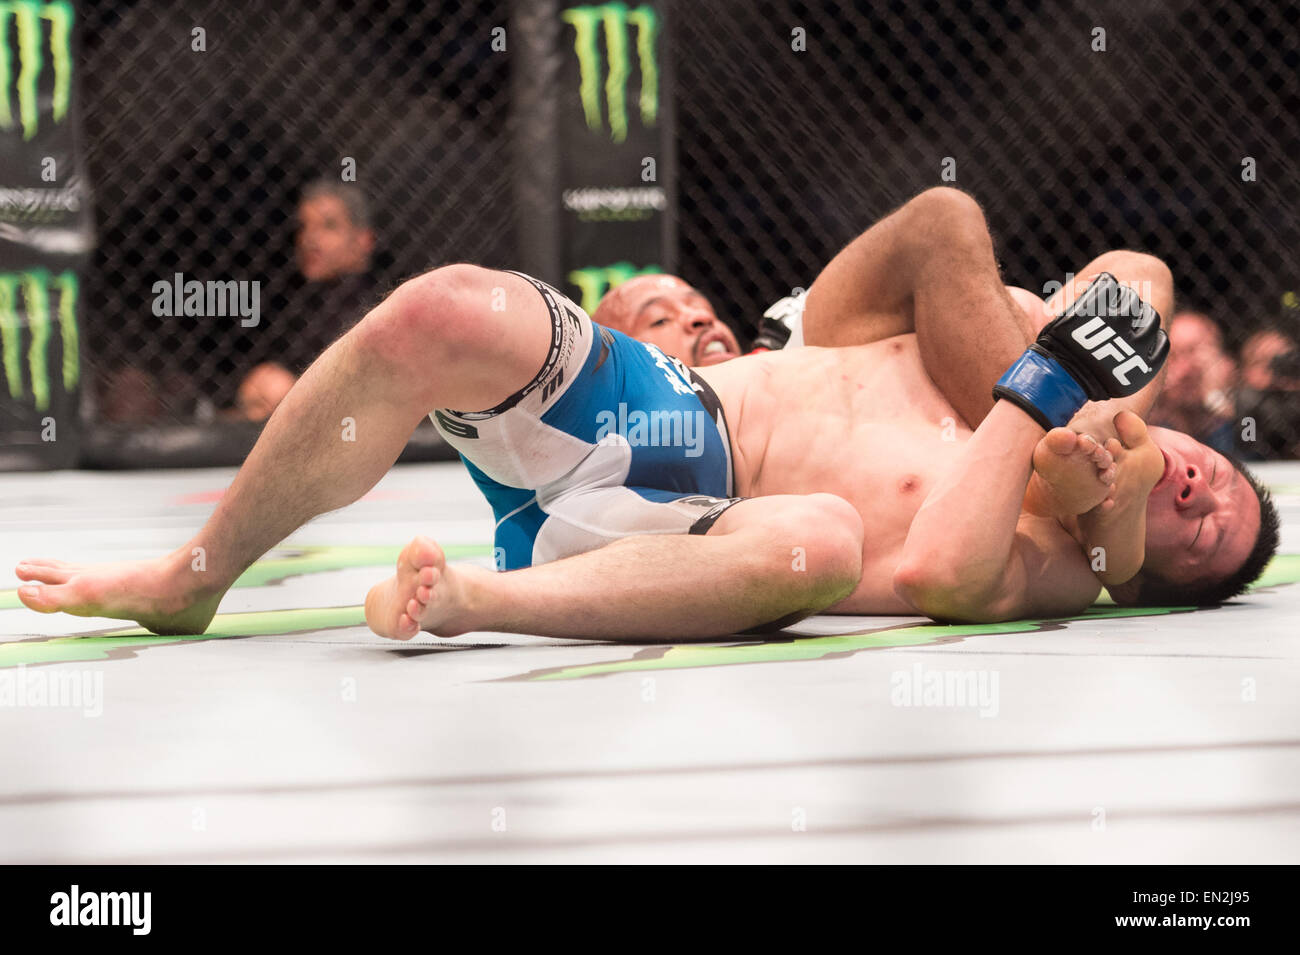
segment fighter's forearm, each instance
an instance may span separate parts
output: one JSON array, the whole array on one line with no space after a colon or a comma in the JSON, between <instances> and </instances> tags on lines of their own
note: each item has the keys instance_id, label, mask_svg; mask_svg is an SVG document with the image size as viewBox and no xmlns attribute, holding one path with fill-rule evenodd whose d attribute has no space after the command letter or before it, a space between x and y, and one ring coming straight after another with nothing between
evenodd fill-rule
<instances>
[{"instance_id":1,"label":"fighter's forearm","mask_svg":"<svg viewBox=\"0 0 1300 955\"><path fill-rule=\"evenodd\" d=\"M1010 557L1030 473L1033 450L1045 431L1019 408L1008 402L998 402L981 424L963 450L956 466L934 487L912 521L896 580L904 596L911 600L916 594L952 593L954 602L973 601L994 591L1001 582Z\"/></svg>"}]
</instances>

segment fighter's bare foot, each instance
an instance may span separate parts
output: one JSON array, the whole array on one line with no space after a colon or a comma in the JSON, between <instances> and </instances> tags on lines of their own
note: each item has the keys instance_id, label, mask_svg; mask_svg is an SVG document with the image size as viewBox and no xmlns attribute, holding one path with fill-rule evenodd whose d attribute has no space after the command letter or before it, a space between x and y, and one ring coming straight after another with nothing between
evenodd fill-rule
<instances>
[{"instance_id":1,"label":"fighter's bare foot","mask_svg":"<svg viewBox=\"0 0 1300 955\"><path fill-rule=\"evenodd\" d=\"M1031 481L1042 508L1053 516L1070 517L1084 513L1104 503L1109 497L1117 473L1111 452L1088 435L1065 428L1055 428L1048 432L1036 447L1033 455L1034 475Z\"/></svg>"},{"instance_id":2,"label":"fighter's bare foot","mask_svg":"<svg viewBox=\"0 0 1300 955\"><path fill-rule=\"evenodd\" d=\"M1093 557L1094 569L1103 583L1112 588L1131 580L1141 567L1145 556L1145 518L1148 496L1164 472L1165 464L1163 454L1149 437L1145 423L1135 414L1126 410L1114 415L1113 426L1120 438L1107 441L1107 448L1115 464L1117 475L1105 502L1078 516L1078 526L1085 548ZM1105 555L1099 564L1096 555Z\"/></svg>"},{"instance_id":3,"label":"fighter's bare foot","mask_svg":"<svg viewBox=\"0 0 1300 955\"><path fill-rule=\"evenodd\" d=\"M1165 463L1163 454L1149 436L1145 422L1137 415L1129 411L1121 411L1114 416L1113 424L1119 438L1111 438L1105 444L1116 466L1117 478L1109 496L1099 515L1107 515L1113 510L1123 510L1131 506L1144 512L1150 491L1163 475Z\"/></svg>"},{"instance_id":4,"label":"fighter's bare foot","mask_svg":"<svg viewBox=\"0 0 1300 955\"><path fill-rule=\"evenodd\" d=\"M62 612L77 616L133 620L150 631L164 635L197 634L204 632L214 615L224 591L208 588L178 553L162 558L100 565L80 564L44 559L31 559L20 562L15 569L16 575L27 583L17 589L18 598L29 608L42 613Z\"/></svg>"},{"instance_id":5,"label":"fighter's bare foot","mask_svg":"<svg viewBox=\"0 0 1300 955\"><path fill-rule=\"evenodd\" d=\"M444 553L434 541L424 536L418 536L407 544L399 556L395 575L371 588L365 600L365 619L374 632L390 639L409 640L422 629L443 637L455 636L466 631L457 625L461 603L461 589L458 574L447 566Z\"/></svg>"}]
</instances>

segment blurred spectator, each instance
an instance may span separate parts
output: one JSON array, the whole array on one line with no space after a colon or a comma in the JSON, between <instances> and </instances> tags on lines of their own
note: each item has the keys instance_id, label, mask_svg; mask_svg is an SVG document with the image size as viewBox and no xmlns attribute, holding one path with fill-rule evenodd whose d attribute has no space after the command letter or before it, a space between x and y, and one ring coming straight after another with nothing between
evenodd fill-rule
<instances>
[{"instance_id":1,"label":"blurred spectator","mask_svg":"<svg viewBox=\"0 0 1300 955\"><path fill-rule=\"evenodd\" d=\"M103 422L117 424L142 424L154 421L163 413L164 408L158 383L154 376L143 369L135 366L119 366L105 372L97 382L98 402L99 406L98 417Z\"/></svg>"},{"instance_id":2,"label":"blurred spectator","mask_svg":"<svg viewBox=\"0 0 1300 955\"><path fill-rule=\"evenodd\" d=\"M300 199L297 214L298 226L295 249L299 271L309 282L324 283L334 282L346 277L368 273L375 243L375 236L371 226L367 201L357 185L317 179L305 188Z\"/></svg>"},{"instance_id":3,"label":"blurred spectator","mask_svg":"<svg viewBox=\"0 0 1300 955\"><path fill-rule=\"evenodd\" d=\"M295 383L296 377L280 364L269 362L257 365L239 385L238 400L239 417L252 421L260 421L268 418Z\"/></svg>"},{"instance_id":4,"label":"blurred spectator","mask_svg":"<svg viewBox=\"0 0 1300 955\"><path fill-rule=\"evenodd\" d=\"M251 331L254 346L250 356L256 365L239 387L238 417L265 421L296 378L327 346L354 325L375 302L376 284L371 269L376 240L365 195L356 184L321 179L306 185L298 203L295 250L298 278L283 305L265 319L262 327Z\"/></svg>"},{"instance_id":5,"label":"blurred spectator","mask_svg":"<svg viewBox=\"0 0 1300 955\"><path fill-rule=\"evenodd\" d=\"M95 377L90 414L107 424L156 425L166 420L188 418L201 421L210 419L215 413L211 400L199 391L199 384L193 375L179 369L172 369L159 376L140 366L119 366L100 371Z\"/></svg>"},{"instance_id":6,"label":"blurred spectator","mask_svg":"<svg viewBox=\"0 0 1300 955\"><path fill-rule=\"evenodd\" d=\"M1231 397L1236 377L1235 363L1224 349L1221 330L1207 315L1193 312L1175 314L1169 324L1170 351L1165 379L1158 398L1149 416L1152 423L1184 432L1219 451L1234 451L1235 421Z\"/></svg>"},{"instance_id":7,"label":"blurred spectator","mask_svg":"<svg viewBox=\"0 0 1300 955\"><path fill-rule=\"evenodd\" d=\"M376 282L370 269L376 241L367 200L358 185L328 180L317 180L304 188L297 211L296 257L301 283L290 297L280 328L281 351L272 357L298 375L331 343L352 326L375 304Z\"/></svg>"},{"instance_id":8,"label":"blurred spectator","mask_svg":"<svg viewBox=\"0 0 1300 955\"><path fill-rule=\"evenodd\" d=\"M1296 352L1295 344L1286 333L1277 328L1266 328L1249 335L1241 349L1243 387L1259 391L1273 390L1279 379L1283 379L1288 387L1294 386L1297 375L1294 368L1295 362L1287 360Z\"/></svg>"},{"instance_id":9,"label":"blurred spectator","mask_svg":"<svg viewBox=\"0 0 1300 955\"><path fill-rule=\"evenodd\" d=\"M1255 332L1246 339L1241 350L1241 375L1242 387L1238 396L1237 415L1242 421L1243 435L1242 446L1246 456L1256 459L1300 457L1300 353L1293 337L1281 328L1274 326ZM1247 433L1253 425L1253 434Z\"/></svg>"}]
</instances>

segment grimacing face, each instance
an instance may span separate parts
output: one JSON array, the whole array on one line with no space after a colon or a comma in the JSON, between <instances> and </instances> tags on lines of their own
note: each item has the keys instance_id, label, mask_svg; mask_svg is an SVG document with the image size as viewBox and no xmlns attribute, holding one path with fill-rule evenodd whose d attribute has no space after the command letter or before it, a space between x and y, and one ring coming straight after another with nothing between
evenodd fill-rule
<instances>
[{"instance_id":1,"label":"grimacing face","mask_svg":"<svg viewBox=\"0 0 1300 955\"><path fill-rule=\"evenodd\" d=\"M1225 456L1179 431L1152 426L1147 431L1166 459L1165 473L1147 498L1146 558L1143 567L1168 580L1194 582L1228 577L1240 568L1253 547L1260 525L1260 504L1250 484Z\"/></svg>"},{"instance_id":2,"label":"grimacing face","mask_svg":"<svg viewBox=\"0 0 1300 955\"><path fill-rule=\"evenodd\" d=\"M682 279L666 275L647 275L634 278L616 288L601 304L593 318L638 340L656 345L666 354L693 366L717 364L739 356L741 352L736 337L729 327L719 319L707 299Z\"/></svg>"}]
</instances>

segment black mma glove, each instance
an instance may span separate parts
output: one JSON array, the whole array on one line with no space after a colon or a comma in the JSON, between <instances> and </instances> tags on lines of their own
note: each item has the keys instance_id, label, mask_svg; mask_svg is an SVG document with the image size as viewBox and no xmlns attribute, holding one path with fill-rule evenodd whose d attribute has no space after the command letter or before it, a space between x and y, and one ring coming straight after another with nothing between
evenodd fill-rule
<instances>
[{"instance_id":1,"label":"black mma glove","mask_svg":"<svg viewBox=\"0 0 1300 955\"><path fill-rule=\"evenodd\" d=\"M1100 273L1064 313L1045 326L1034 344L1002 375L993 390L994 398L1013 401L1047 430L1067 424L1084 403L1132 395L1153 380L1167 357L1169 345L1158 314L1132 290L1107 273Z\"/></svg>"}]
</instances>

